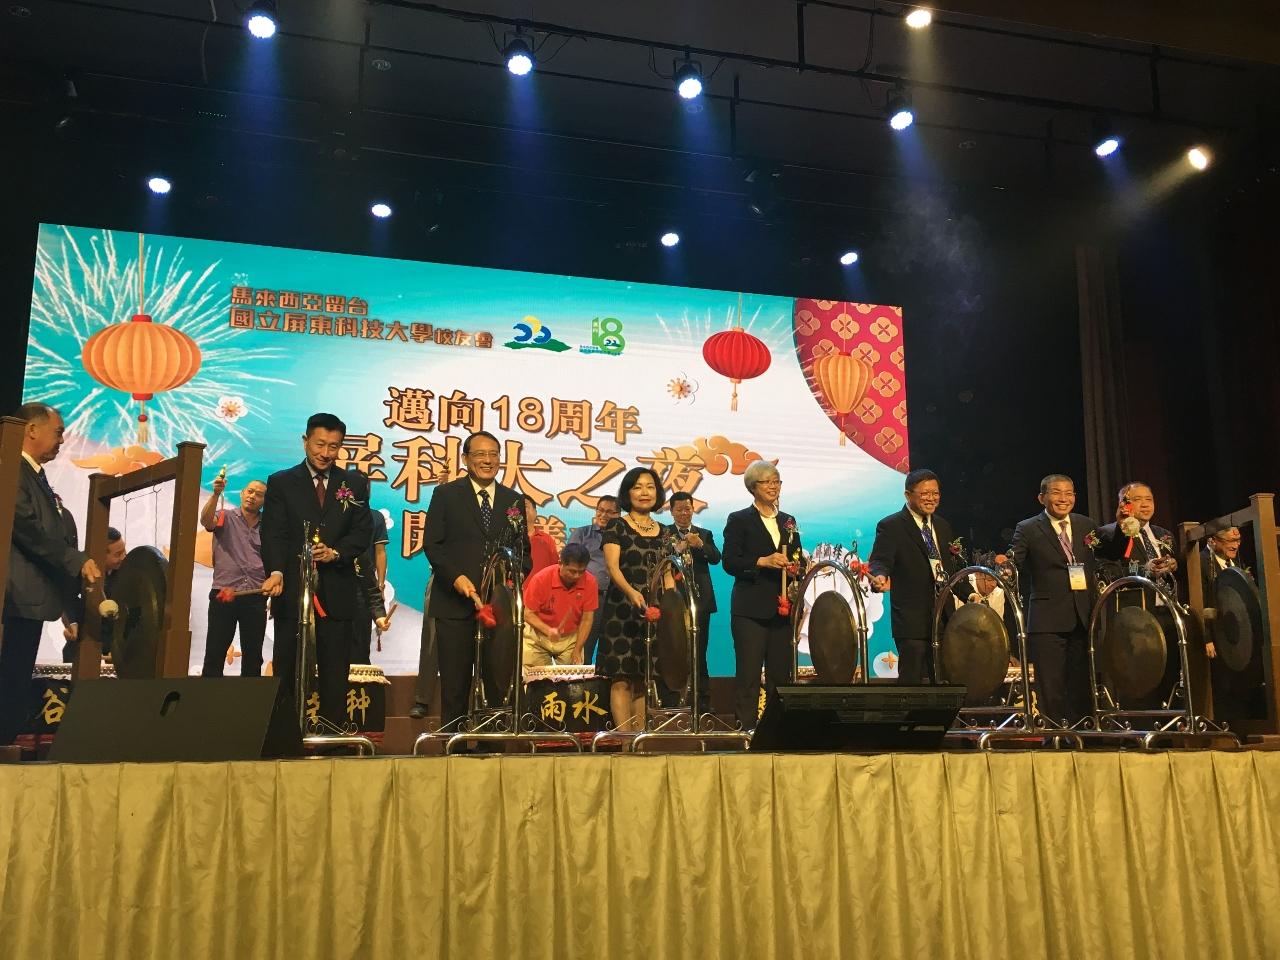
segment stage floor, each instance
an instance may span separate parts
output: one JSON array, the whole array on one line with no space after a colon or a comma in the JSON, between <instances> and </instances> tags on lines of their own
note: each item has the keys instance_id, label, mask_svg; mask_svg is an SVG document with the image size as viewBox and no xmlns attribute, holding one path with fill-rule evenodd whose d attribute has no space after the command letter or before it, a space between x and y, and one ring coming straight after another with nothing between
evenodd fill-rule
<instances>
[{"instance_id":1,"label":"stage floor","mask_svg":"<svg viewBox=\"0 0 1280 960\"><path fill-rule=\"evenodd\" d=\"M0 954L20 960L80 957L292 958L367 957L814 957L1259 958L1280 956L1280 754L1260 751L1099 754L1051 751L1019 754L531 756L313 760L242 763L0 766Z\"/></svg>"}]
</instances>

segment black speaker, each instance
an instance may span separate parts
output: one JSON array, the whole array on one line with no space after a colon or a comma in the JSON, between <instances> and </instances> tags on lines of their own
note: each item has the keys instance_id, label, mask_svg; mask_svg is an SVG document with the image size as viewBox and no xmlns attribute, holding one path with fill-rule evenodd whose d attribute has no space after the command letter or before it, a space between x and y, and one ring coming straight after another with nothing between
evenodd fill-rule
<instances>
[{"instance_id":1,"label":"black speaker","mask_svg":"<svg viewBox=\"0 0 1280 960\"><path fill-rule=\"evenodd\" d=\"M777 698L768 704L752 739L750 749L765 751L811 750L820 751L881 751L930 750L939 748L964 701L967 689L961 685L925 686L891 685L832 685L800 684L779 686Z\"/></svg>"},{"instance_id":2,"label":"black speaker","mask_svg":"<svg viewBox=\"0 0 1280 960\"><path fill-rule=\"evenodd\" d=\"M292 709L292 697L281 690L278 677L225 678L193 678L98 680L76 683L48 757L54 762L219 761L302 756L300 725Z\"/></svg>"}]
</instances>

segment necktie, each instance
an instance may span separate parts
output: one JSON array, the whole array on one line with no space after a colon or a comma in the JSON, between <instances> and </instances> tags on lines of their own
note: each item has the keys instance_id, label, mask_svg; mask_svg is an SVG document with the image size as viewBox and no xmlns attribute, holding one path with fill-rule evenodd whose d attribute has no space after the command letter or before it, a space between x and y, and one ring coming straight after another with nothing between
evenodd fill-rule
<instances>
[{"instance_id":1,"label":"necktie","mask_svg":"<svg viewBox=\"0 0 1280 960\"><path fill-rule=\"evenodd\" d=\"M1149 526L1142 529L1143 545L1147 552L1149 559L1156 559L1159 555L1159 550L1151 536L1150 530Z\"/></svg>"},{"instance_id":2,"label":"necktie","mask_svg":"<svg viewBox=\"0 0 1280 960\"><path fill-rule=\"evenodd\" d=\"M315 476L317 500L322 508L324 506L326 494L326 477L324 473L317 473Z\"/></svg>"},{"instance_id":3,"label":"necktie","mask_svg":"<svg viewBox=\"0 0 1280 960\"><path fill-rule=\"evenodd\" d=\"M59 505L58 497L52 488L48 480L46 472L43 469L37 472L38 480L43 489L55 506Z\"/></svg>"},{"instance_id":4,"label":"necktie","mask_svg":"<svg viewBox=\"0 0 1280 960\"><path fill-rule=\"evenodd\" d=\"M941 559L937 546L930 524L926 521L922 526L922 534L926 544L928 557L931 559Z\"/></svg>"},{"instance_id":5,"label":"necktie","mask_svg":"<svg viewBox=\"0 0 1280 960\"><path fill-rule=\"evenodd\" d=\"M1059 537L1060 543L1069 563L1074 563L1074 554L1068 534L1068 521L1062 519L1059 523Z\"/></svg>"},{"instance_id":6,"label":"necktie","mask_svg":"<svg viewBox=\"0 0 1280 960\"><path fill-rule=\"evenodd\" d=\"M490 524L492 516L492 507L488 491L482 489L479 494L480 502L480 509L483 526L487 529Z\"/></svg>"}]
</instances>

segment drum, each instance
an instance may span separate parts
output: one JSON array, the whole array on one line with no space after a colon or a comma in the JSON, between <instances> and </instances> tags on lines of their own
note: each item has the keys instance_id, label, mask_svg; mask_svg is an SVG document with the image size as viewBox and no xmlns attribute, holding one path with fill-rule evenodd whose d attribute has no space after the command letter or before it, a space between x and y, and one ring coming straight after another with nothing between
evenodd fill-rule
<instances>
[{"instance_id":1,"label":"drum","mask_svg":"<svg viewBox=\"0 0 1280 960\"><path fill-rule=\"evenodd\" d=\"M51 737L60 724L72 691L72 664L68 663L36 664L33 670L31 696L28 706L28 721L25 733L37 739ZM102 666L102 679L115 678L115 666L107 661Z\"/></svg>"},{"instance_id":2,"label":"drum","mask_svg":"<svg viewBox=\"0 0 1280 960\"><path fill-rule=\"evenodd\" d=\"M367 736L378 742L385 730L386 706L386 691L390 684L381 667L365 664L352 664L349 668L348 686L345 705L345 723L354 725L357 733Z\"/></svg>"},{"instance_id":3,"label":"drum","mask_svg":"<svg viewBox=\"0 0 1280 960\"><path fill-rule=\"evenodd\" d=\"M609 718L609 677L596 677L593 665L558 664L526 669L526 709L549 729L574 733L592 733L605 730Z\"/></svg>"}]
</instances>

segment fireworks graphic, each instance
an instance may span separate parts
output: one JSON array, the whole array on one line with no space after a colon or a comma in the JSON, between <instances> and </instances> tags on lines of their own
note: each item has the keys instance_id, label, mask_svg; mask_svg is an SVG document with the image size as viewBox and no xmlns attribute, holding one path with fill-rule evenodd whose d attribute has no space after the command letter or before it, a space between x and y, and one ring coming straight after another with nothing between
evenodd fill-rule
<instances>
[{"instance_id":1,"label":"fireworks graphic","mask_svg":"<svg viewBox=\"0 0 1280 960\"><path fill-rule=\"evenodd\" d=\"M669 321L660 314L655 317L668 340L676 344L700 346L710 336L721 331L731 329L740 323L737 302L725 308L723 315L716 316L710 308L702 316L693 316L686 310L680 318ZM783 305L777 315L772 317L765 315L764 305L756 304L743 310L741 326L765 343L771 354L784 354L793 349L793 319L790 302L769 298Z\"/></svg>"},{"instance_id":2,"label":"fireworks graphic","mask_svg":"<svg viewBox=\"0 0 1280 960\"><path fill-rule=\"evenodd\" d=\"M138 259L127 259L118 246L115 232L103 230L80 242L69 228L61 227L58 242L41 242L35 267L25 399L50 403L63 411L69 433L85 436L93 423L94 440L117 448L134 443L137 424L128 396L94 382L80 361L84 342L101 328L127 320L137 311ZM206 443L205 460L219 460L235 440L248 443L241 417L264 417L261 412L250 413L238 394L253 392L256 384L291 382L248 373L255 364L284 356L281 348L242 349L230 343L236 332L228 327L220 284L213 278L220 262L210 263L200 272L186 264L180 244L170 254L161 241L147 242L144 263L148 284L146 309L156 322L170 325L191 337L201 350L201 368L195 377L177 390L156 394L149 408L152 442L160 450L173 452L181 439ZM238 414L224 406L234 400Z\"/></svg>"}]
</instances>

